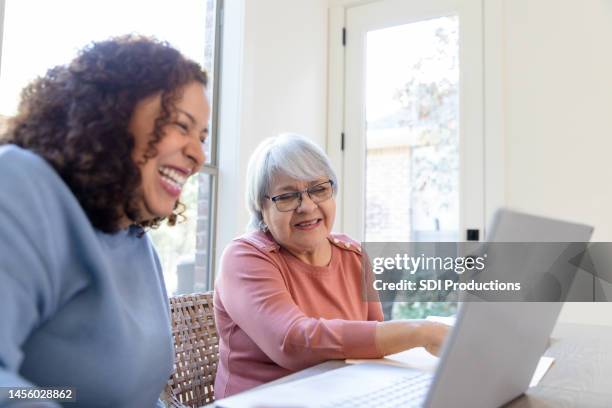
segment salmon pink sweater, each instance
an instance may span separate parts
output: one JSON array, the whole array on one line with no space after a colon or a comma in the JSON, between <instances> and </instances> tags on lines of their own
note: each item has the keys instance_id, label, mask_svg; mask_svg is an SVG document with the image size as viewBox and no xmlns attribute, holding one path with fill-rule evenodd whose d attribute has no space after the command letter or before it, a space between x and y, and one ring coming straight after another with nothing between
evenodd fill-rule
<instances>
[{"instance_id":1,"label":"salmon pink sweater","mask_svg":"<svg viewBox=\"0 0 612 408\"><path fill-rule=\"evenodd\" d=\"M377 358L382 357L375 344L376 322L384 320L380 302L363 302L362 294L361 254L359 244L344 235L332 235L328 238L332 244L332 255L329 265L320 267L306 264L276 243L270 234L259 231L235 239L224 252L221 264L221 271L215 286L214 307L216 323L220 338L219 350L220 358L215 384L215 398L221 399L330 359L363 358Z\"/></svg>"}]
</instances>

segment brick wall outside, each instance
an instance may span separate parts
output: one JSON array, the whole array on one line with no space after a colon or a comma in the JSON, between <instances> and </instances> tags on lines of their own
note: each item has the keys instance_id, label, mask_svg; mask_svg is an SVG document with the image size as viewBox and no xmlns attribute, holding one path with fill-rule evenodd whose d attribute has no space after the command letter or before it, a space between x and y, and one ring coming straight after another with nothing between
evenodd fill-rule
<instances>
[{"instance_id":1,"label":"brick wall outside","mask_svg":"<svg viewBox=\"0 0 612 408\"><path fill-rule=\"evenodd\" d=\"M382 148L368 149L366 163L366 241L377 242L407 241L411 239L410 235L412 222L411 217L411 148L407 146L391 146Z\"/></svg>"},{"instance_id":2,"label":"brick wall outside","mask_svg":"<svg viewBox=\"0 0 612 408\"><path fill-rule=\"evenodd\" d=\"M0 115L0 137L3 135L6 130L7 123L8 119L8 117L3 115Z\"/></svg>"}]
</instances>

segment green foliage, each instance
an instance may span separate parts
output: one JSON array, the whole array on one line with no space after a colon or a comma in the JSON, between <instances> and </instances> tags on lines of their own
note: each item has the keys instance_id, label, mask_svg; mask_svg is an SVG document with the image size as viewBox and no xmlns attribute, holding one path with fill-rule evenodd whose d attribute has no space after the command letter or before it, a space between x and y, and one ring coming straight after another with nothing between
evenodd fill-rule
<instances>
[{"instance_id":1,"label":"green foliage","mask_svg":"<svg viewBox=\"0 0 612 408\"><path fill-rule=\"evenodd\" d=\"M448 316L456 314L458 305L456 302L413 302L399 303L399 302L394 305L393 314L393 319L422 319L428 316Z\"/></svg>"},{"instance_id":2,"label":"green foliage","mask_svg":"<svg viewBox=\"0 0 612 408\"><path fill-rule=\"evenodd\" d=\"M405 113L406 123L419 137L418 147L414 147L413 160L413 178L414 207L420 209L432 219L452 207L452 203L457 202L457 186L459 163L459 146L457 122L459 78L458 61L459 37L456 17L449 17L440 21L440 25L435 34L437 42L429 55L425 55L415 64L407 75L409 79L395 94L396 100L400 102ZM394 304L393 319L425 318L430 315L447 316L457 313L457 302L440 302L421 299L417 301Z\"/></svg>"},{"instance_id":3,"label":"green foliage","mask_svg":"<svg viewBox=\"0 0 612 408\"><path fill-rule=\"evenodd\" d=\"M418 145L414 148L412 169L414 173L412 188L414 195L413 205L433 219L450 208L457 199L457 186L459 163L459 145L457 123L459 79L458 60L458 26L455 16L440 20L440 26L435 32L437 43L429 55L424 55L412 68L406 76L410 79L396 91L395 97L400 103L406 114L406 122L418 136Z\"/></svg>"}]
</instances>

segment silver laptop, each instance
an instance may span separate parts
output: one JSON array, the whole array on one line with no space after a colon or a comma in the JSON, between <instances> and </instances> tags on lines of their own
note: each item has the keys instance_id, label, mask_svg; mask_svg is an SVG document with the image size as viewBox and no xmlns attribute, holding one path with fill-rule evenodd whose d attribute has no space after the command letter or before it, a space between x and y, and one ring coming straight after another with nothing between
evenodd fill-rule
<instances>
[{"instance_id":1,"label":"silver laptop","mask_svg":"<svg viewBox=\"0 0 612 408\"><path fill-rule=\"evenodd\" d=\"M455 326L444 346L435 375L411 369L370 363L351 365L299 380L248 391L216 402L216 406L229 408L312 407L424 407L438 408L455 407L488 408L500 406L521 395L527 388L539 360L547 346L549 337L562 307L562 302L463 302L460 308ZM503 210L496 213L489 242L588 242L593 231L592 227ZM529 256L521 261L521 268L529 268Z\"/></svg>"}]
</instances>

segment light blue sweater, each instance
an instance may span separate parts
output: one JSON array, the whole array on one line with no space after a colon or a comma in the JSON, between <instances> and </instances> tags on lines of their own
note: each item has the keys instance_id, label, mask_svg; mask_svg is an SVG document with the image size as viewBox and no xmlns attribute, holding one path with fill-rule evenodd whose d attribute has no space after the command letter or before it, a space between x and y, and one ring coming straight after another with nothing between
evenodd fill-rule
<instances>
[{"instance_id":1,"label":"light blue sweater","mask_svg":"<svg viewBox=\"0 0 612 408\"><path fill-rule=\"evenodd\" d=\"M136 226L113 234L105 234L93 227L73 194L53 169L39 156L15 146L0 146L0 387L13 386L72 387L76 389L76 403L69 403L69 407L154 407L172 369L173 353L168 304L159 262L148 236L138 237ZM10 406L10 401L0 398L0 406Z\"/></svg>"}]
</instances>

